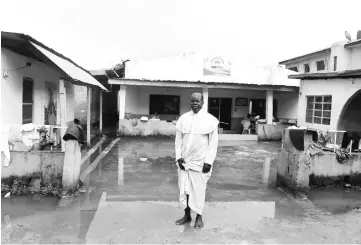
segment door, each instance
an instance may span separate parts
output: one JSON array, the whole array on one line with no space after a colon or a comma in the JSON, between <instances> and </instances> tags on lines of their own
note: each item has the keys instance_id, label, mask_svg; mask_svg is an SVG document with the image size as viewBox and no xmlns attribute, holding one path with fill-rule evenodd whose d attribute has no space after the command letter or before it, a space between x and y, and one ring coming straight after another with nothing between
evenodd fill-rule
<instances>
[{"instance_id":1,"label":"door","mask_svg":"<svg viewBox=\"0 0 361 245\"><path fill-rule=\"evenodd\" d=\"M231 128L231 122L232 104L232 98L221 98L221 102L220 117L220 126L225 130L230 130Z\"/></svg>"},{"instance_id":2,"label":"door","mask_svg":"<svg viewBox=\"0 0 361 245\"><path fill-rule=\"evenodd\" d=\"M257 115L260 115L261 120L262 119L266 119L266 99L252 99L252 114L253 112ZM273 100L273 115L275 118L278 112L277 100Z\"/></svg>"},{"instance_id":3,"label":"door","mask_svg":"<svg viewBox=\"0 0 361 245\"><path fill-rule=\"evenodd\" d=\"M220 127L224 129L225 130L230 130L231 128L231 123L232 103L232 98L209 98L208 105L208 112L217 118L220 122Z\"/></svg>"}]
</instances>

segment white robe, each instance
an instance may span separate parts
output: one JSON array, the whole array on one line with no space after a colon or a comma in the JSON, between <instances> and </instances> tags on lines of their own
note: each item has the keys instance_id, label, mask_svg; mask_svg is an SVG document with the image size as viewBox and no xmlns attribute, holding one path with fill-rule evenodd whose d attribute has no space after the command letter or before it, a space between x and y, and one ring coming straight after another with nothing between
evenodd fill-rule
<instances>
[{"instance_id":1,"label":"white robe","mask_svg":"<svg viewBox=\"0 0 361 245\"><path fill-rule=\"evenodd\" d=\"M176 137L175 142L176 160L183 157L185 161L185 171L178 168L178 182L180 193L179 201L183 206L187 207L187 200L186 195L189 195L189 200L188 204L191 209L198 214L202 214L205 201L206 187L208 180L211 175L212 169L207 174L203 174L202 171L204 163L212 165L216 156L218 144L218 120L207 112L202 110L196 114L191 111L184 114L178 120L176 127Z\"/></svg>"}]
</instances>

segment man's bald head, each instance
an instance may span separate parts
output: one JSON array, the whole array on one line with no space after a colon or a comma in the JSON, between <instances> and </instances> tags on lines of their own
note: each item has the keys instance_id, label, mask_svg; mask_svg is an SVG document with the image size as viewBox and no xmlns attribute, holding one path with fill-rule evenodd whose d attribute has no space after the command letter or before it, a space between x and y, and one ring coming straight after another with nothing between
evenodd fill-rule
<instances>
[{"instance_id":1,"label":"man's bald head","mask_svg":"<svg viewBox=\"0 0 361 245\"><path fill-rule=\"evenodd\" d=\"M203 94L199 93L193 93L191 97L191 108L194 113L197 113L202 109L204 101Z\"/></svg>"},{"instance_id":2,"label":"man's bald head","mask_svg":"<svg viewBox=\"0 0 361 245\"><path fill-rule=\"evenodd\" d=\"M204 102L204 98L202 93L200 93L196 92L191 95L191 100L194 98L199 99L203 102Z\"/></svg>"}]
</instances>

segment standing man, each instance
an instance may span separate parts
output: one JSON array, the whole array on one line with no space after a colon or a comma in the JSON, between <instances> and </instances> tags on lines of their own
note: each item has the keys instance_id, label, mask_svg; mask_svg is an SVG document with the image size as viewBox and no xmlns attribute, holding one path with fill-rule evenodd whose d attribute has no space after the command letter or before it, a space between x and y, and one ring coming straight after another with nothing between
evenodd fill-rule
<instances>
[{"instance_id":1,"label":"standing man","mask_svg":"<svg viewBox=\"0 0 361 245\"><path fill-rule=\"evenodd\" d=\"M216 156L218 144L218 120L206 111L202 110L204 102L202 93L194 93L191 97L191 110L180 117L176 125L176 137L175 141L176 161L178 168L178 182L180 193L179 201L185 208L185 213L184 217L176 221L176 225L181 225L191 221L191 209L197 214L194 228L203 228L202 214L205 202L206 187L207 182L211 175L213 162Z\"/></svg>"},{"instance_id":2,"label":"standing man","mask_svg":"<svg viewBox=\"0 0 361 245\"><path fill-rule=\"evenodd\" d=\"M62 182L63 189L67 191L74 192L78 185L81 167L81 145L83 142L83 129L80 125L79 119L74 119L74 123L69 126L62 139L65 141L65 151L63 171Z\"/></svg>"}]
</instances>

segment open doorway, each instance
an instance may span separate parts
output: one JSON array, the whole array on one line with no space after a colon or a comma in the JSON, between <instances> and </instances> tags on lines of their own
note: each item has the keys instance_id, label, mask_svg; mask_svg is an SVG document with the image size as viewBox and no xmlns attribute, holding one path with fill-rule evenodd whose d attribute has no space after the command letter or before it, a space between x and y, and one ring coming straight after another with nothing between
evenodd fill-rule
<instances>
[{"instance_id":1,"label":"open doorway","mask_svg":"<svg viewBox=\"0 0 361 245\"><path fill-rule=\"evenodd\" d=\"M218 119L220 123L220 127L224 129L225 130L229 130L231 129L232 105L232 98L209 98L208 101L208 112L214 116Z\"/></svg>"},{"instance_id":2,"label":"open doorway","mask_svg":"<svg viewBox=\"0 0 361 245\"><path fill-rule=\"evenodd\" d=\"M252 113L256 113L255 114L260 116L261 119L266 119L266 99L251 99L250 102L252 102ZM273 115L276 119L278 112L277 100L273 100Z\"/></svg>"},{"instance_id":3,"label":"open doorway","mask_svg":"<svg viewBox=\"0 0 361 245\"><path fill-rule=\"evenodd\" d=\"M348 147L351 142L351 150L358 150L361 146L360 147L361 131L361 90L357 91L346 103L340 115L338 123L338 130L343 130L345 131L341 145L344 148Z\"/></svg>"}]
</instances>

